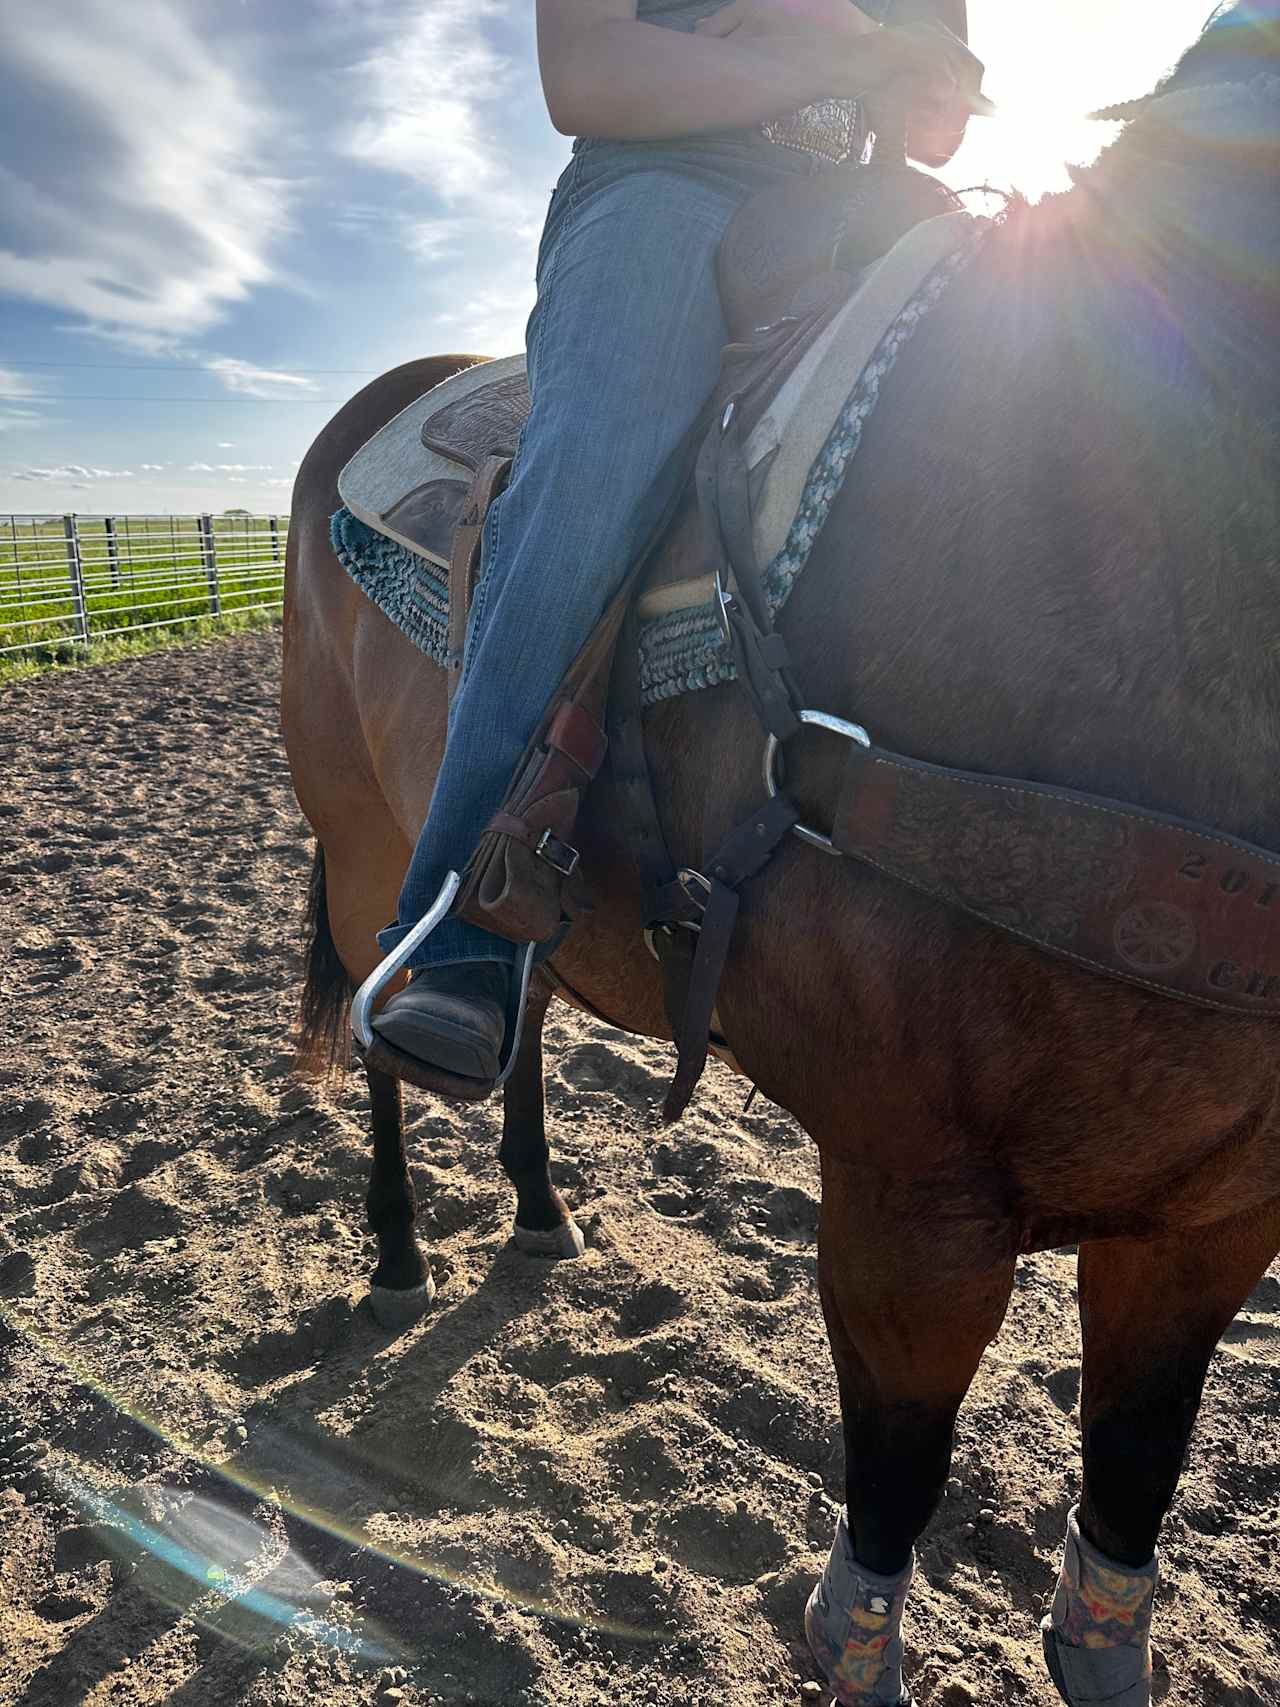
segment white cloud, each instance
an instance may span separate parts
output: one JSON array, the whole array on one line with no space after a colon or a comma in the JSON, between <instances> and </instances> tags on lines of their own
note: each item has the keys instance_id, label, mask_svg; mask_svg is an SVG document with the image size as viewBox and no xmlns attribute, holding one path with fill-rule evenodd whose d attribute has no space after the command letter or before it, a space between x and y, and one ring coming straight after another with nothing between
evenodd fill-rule
<instances>
[{"instance_id":1,"label":"white cloud","mask_svg":"<svg viewBox=\"0 0 1280 1707\"><path fill-rule=\"evenodd\" d=\"M0 246L0 290L70 311L99 334L139 349L159 350L209 327L273 275L269 254L286 218L286 193L266 167L277 105L228 54L214 54L196 31L194 10L177 0L132 0L124 27L117 0L47 0L38 7L6 8L6 62L10 83L41 117L37 146L9 149L9 163L0 168L0 203L6 205L13 246Z\"/></svg>"},{"instance_id":2,"label":"white cloud","mask_svg":"<svg viewBox=\"0 0 1280 1707\"><path fill-rule=\"evenodd\" d=\"M447 210L443 216L402 218L400 226L401 243L419 260L434 260L457 251L467 236L491 233L496 226L527 249L536 244L546 194L520 182L511 157L510 105L528 72L499 53L485 34L485 22L507 15L501 0L432 0L386 26L386 45L368 56L357 70L364 81L366 114L346 138L346 151L359 162L408 177L438 198Z\"/></svg>"},{"instance_id":3,"label":"white cloud","mask_svg":"<svg viewBox=\"0 0 1280 1707\"><path fill-rule=\"evenodd\" d=\"M187 465L186 471L196 473L220 473L230 475L242 475L250 473L269 471L273 465L260 465L224 464L212 465L205 462L194 462Z\"/></svg>"},{"instance_id":4,"label":"white cloud","mask_svg":"<svg viewBox=\"0 0 1280 1707\"><path fill-rule=\"evenodd\" d=\"M139 465L144 472L159 472L163 471L164 465L145 463Z\"/></svg>"},{"instance_id":5,"label":"white cloud","mask_svg":"<svg viewBox=\"0 0 1280 1707\"><path fill-rule=\"evenodd\" d=\"M10 369L0 366L0 400L27 400L37 398L41 395L32 380Z\"/></svg>"},{"instance_id":6,"label":"white cloud","mask_svg":"<svg viewBox=\"0 0 1280 1707\"><path fill-rule=\"evenodd\" d=\"M242 360L230 357L217 357L208 362L207 366L218 376L229 391L235 394L268 399L285 395L313 392L318 389L315 381L305 376L263 368Z\"/></svg>"},{"instance_id":7,"label":"white cloud","mask_svg":"<svg viewBox=\"0 0 1280 1707\"><path fill-rule=\"evenodd\" d=\"M218 442L216 448L227 450L235 448L234 442Z\"/></svg>"},{"instance_id":8,"label":"white cloud","mask_svg":"<svg viewBox=\"0 0 1280 1707\"><path fill-rule=\"evenodd\" d=\"M535 291L531 280L527 285L505 287L497 284L470 293L460 308L436 315L436 324L448 331L449 341L456 349L468 351L490 351L500 354L509 354L523 349L526 322L533 305Z\"/></svg>"},{"instance_id":9,"label":"white cloud","mask_svg":"<svg viewBox=\"0 0 1280 1707\"><path fill-rule=\"evenodd\" d=\"M493 49L482 30L483 21L501 14L495 0L435 0L406 19L381 49L370 55L361 67L369 91L371 114L357 125L348 142L349 152L360 161L414 177L449 202L465 202L492 191L502 178L493 136L485 127L481 110L482 99L499 100L512 75L512 65Z\"/></svg>"},{"instance_id":10,"label":"white cloud","mask_svg":"<svg viewBox=\"0 0 1280 1707\"><path fill-rule=\"evenodd\" d=\"M6 409L0 411L0 434L7 431L30 430L32 422L44 420L36 411L26 410Z\"/></svg>"},{"instance_id":11,"label":"white cloud","mask_svg":"<svg viewBox=\"0 0 1280 1707\"><path fill-rule=\"evenodd\" d=\"M33 467L11 470L10 477L21 481L40 482L72 482L81 490L90 482L102 480L134 479L133 471L103 469L74 464L66 464L54 467Z\"/></svg>"},{"instance_id":12,"label":"white cloud","mask_svg":"<svg viewBox=\"0 0 1280 1707\"><path fill-rule=\"evenodd\" d=\"M456 254L468 231L468 220L452 218L404 221L399 230L402 243L415 258L422 261L437 261Z\"/></svg>"}]
</instances>

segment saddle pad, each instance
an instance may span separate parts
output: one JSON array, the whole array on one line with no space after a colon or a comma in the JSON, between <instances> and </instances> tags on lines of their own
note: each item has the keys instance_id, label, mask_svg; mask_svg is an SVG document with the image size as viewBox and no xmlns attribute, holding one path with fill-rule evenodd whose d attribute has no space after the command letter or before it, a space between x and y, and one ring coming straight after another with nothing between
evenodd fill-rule
<instances>
[{"instance_id":1,"label":"saddle pad","mask_svg":"<svg viewBox=\"0 0 1280 1707\"><path fill-rule=\"evenodd\" d=\"M991 222L952 212L921 223L866 273L859 289L797 365L748 441L755 539L771 607L780 610L811 552L896 357L952 281L976 254ZM428 478L425 467L439 480L470 481L470 470L422 447L422 423L462 391L518 371L525 358L516 356L466 369L426 395L372 439L343 472L338 488L345 503L332 520L334 553L365 592L424 652L443 665L448 642L447 547L442 559L425 555L391 533L381 518ZM721 635L709 577L654 589L640 600L642 696L646 704L734 679L735 668Z\"/></svg>"}]
</instances>

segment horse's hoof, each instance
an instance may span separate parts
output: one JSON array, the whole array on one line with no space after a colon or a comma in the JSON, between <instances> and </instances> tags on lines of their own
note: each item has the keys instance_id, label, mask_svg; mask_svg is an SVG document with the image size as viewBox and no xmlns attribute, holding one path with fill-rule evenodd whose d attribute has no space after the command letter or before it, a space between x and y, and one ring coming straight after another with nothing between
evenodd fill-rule
<instances>
[{"instance_id":1,"label":"horse's hoof","mask_svg":"<svg viewBox=\"0 0 1280 1707\"><path fill-rule=\"evenodd\" d=\"M435 1296L436 1286L429 1274L424 1284L408 1289L393 1289L375 1285L370 1288L369 1297L370 1308L378 1325L387 1330L399 1330L409 1327L425 1314Z\"/></svg>"},{"instance_id":2,"label":"horse's hoof","mask_svg":"<svg viewBox=\"0 0 1280 1707\"><path fill-rule=\"evenodd\" d=\"M583 1256L585 1249L584 1236L574 1220L570 1218L553 1229L544 1231L523 1228L517 1223L514 1228L514 1241L519 1250L532 1255L566 1258L577 1258Z\"/></svg>"}]
</instances>

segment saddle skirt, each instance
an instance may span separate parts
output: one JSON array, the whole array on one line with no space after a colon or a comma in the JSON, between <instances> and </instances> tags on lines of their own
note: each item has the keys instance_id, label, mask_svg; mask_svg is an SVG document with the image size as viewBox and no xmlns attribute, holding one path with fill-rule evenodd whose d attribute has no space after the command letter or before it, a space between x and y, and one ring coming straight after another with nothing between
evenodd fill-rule
<instances>
[{"instance_id":1,"label":"saddle skirt","mask_svg":"<svg viewBox=\"0 0 1280 1707\"><path fill-rule=\"evenodd\" d=\"M476 477L492 459L512 456L530 407L524 354L476 364L450 377L409 406L363 446L341 472L337 488L345 506L358 520L441 571L450 571L459 527L476 528L480 517L465 515ZM860 275L853 292L801 354L748 434L746 453L756 555L762 565L770 564L786 543L812 468L845 404L892 323L926 278L971 237L976 223L966 212L952 211L922 221ZM710 575L689 575L690 553L678 551L660 562L639 596L638 611L644 621L705 605L713 589Z\"/></svg>"}]
</instances>

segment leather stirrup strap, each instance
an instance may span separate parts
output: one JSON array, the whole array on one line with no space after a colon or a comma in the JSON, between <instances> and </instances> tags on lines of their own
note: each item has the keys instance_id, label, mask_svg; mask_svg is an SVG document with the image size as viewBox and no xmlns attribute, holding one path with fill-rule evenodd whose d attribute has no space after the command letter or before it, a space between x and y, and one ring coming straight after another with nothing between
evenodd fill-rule
<instances>
[{"instance_id":1,"label":"leather stirrup strap","mask_svg":"<svg viewBox=\"0 0 1280 1707\"><path fill-rule=\"evenodd\" d=\"M741 685L765 729L782 741L795 734L800 726L796 711L800 699L790 675L790 660L783 638L773 631L771 611L755 549L740 398L733 397L701 448L696 470L696 491L705 540L712 568L719 577L723 600L722 616Z\"/></svg>"},{"instance_id":2,"label":"leather stirrup strap","mask_svg":"<svg viewBox=\"0 0 1280 1707\"><path fill-rule=\"evenodd\" d=\"M484 523L491 503L506 483L513 461L509 456L491 455L482 462L472 479L461 519L455 528L448 572L449 603L446 666L448 695L452 698L461 679L468 617L479 565Z\"/></svg>"},{"instance_id":3,"label":"leather stirrup strap","mask_svg":"<svg viewBox=\"0 0 1280 1707\"><path fill-rule=\"evenodd\" d=\"M767 864L799 818L798 808L781 794L771 800L731 832L710 860L704 874L708 895L697 944L679 1010L671 1015L678 1051L678 1069L664 1101L663 1118L669 1124L682 1115L705 1069L714 1010L740 904L740 886ZM669 999L676 1002L681 994L671 989Z\"/></svg>"},{"instance_id":4,"label":"leather stirrup strap","mask_svg":"<svg viewBox=\"0 0 1280 1707\"><path fill-rule=\"evenodd\" d=\"M611 775L621 798L628 850L637 865L642 884L642 917L645 925L662 916L657 893L676 876L658 813L644 741L639 639L641 622L635 601L629 607L614 662L606 709ZM692 478L698 457L714 422L718 402L714 395L706 400L674 451L657 483L667 486L669 497L650 535L641 561L647 565L660 545Z\"/></svg>"},{"instance_id":5,"label":"leather stirrup strap","mask_svg":"<svg viewBox=\"0 0 1280 1707\"><path fill-rule=\"evenodd\" d=\"M628 851L638 870L642 885L641 908L642 923L649 924L664 916L660 895L675 880L675 870L658 812L644 741L640 672L638 612L634 603L629 611L615 659L613 677L607 708L611 776L620 794Z\"/></svg>"}]
</instances>

